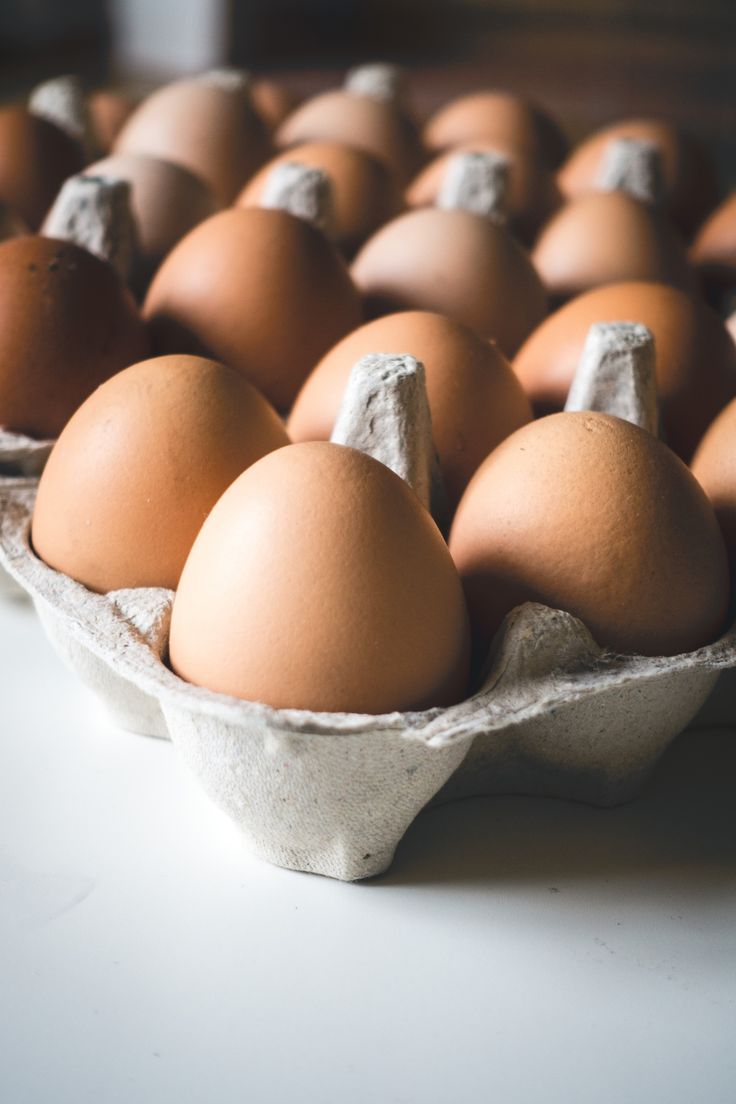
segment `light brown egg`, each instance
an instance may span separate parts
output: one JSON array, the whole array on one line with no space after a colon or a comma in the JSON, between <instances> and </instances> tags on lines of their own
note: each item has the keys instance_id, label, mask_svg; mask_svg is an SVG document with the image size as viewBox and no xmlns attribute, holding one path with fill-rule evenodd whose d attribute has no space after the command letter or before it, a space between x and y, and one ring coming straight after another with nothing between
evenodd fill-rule
<instances>
[{"instance_id":1,"label":"light brown egg","mask_svg":"<svg viewBox=\"0 0 736 1104\"><path fill-rule=\"evenodd\" d=\"M386 163L402 185L407 183L419 168L421 153L417 134L412 122L401 110L391 103L340 89L323 93L306 101L287 118L277 131L275 139L277 147L284 148L312 141L336 141L358 148Z\"/></svg>"},{"instance_id":2,"label":"light brown egg","mask_svg":"<svg viewBox=\"0 0 736 1104\"><path fill-rule=\"evenodd\" d=\"M145 301L144 316L150 321L156 352L194 352L213 356L238 369L281 410L287 409L304 379L326 350L360 322L360 299L339 253L322 233L306 222L281 210L252 208L227 210L204 221L179 242L158 270Z\"/></svg>"},{"instance_id":3,"label":"light brown egg","mask_svg":"<svg viewBox=\"0 0 736 1104\"><path fill-rule=\"evenodd\" d=\"M253 82L251 93L254 108L263 120L270 131L274 131L300 103L300 97L292 90L280 82L266 78L261 78Z\"/></svg>"},{"instance_id":4,"label":"light brown egg","mask_svg":"<svg viewBox=\"0 0 736 1104\"><path fill-rule=\"evenodd\" d=\"M32 114L23 106L11 106L0 109L0 201L8 205L33 229L38 228L66 178L81 171L84 162L81 147L56 125Z\"/></svg>"},{"instance_id":5,"label":"light brown egg","mask_svg":"<svg viewBox=\"0 0 736 1104\"><path fill-rule=\"evenodd\" d=\"M661 441L631 423L601 413L560 413L529 424L505 440L479 468L458 507L450 537L450 549L463 581L476 643L482 656L506 613L527 600L567 611L582 620L598 643L623 653L667 655L691 651L714 640L724 627L729 597L727 562L722 537L707 498L686 466Z\"/></svg>"},{"instance_id":6,"label":"light brown egg","mask_svg":"<svg viewBox=\"0 0 736 1104\"><path fill-rule=\"evenodd\" d=\"M726 321L726 327L729 334L734 342L736 343L736 312L733 312Z\"/></svg>"},{"instance_id":7,"label":"light brown egg","mask_svg":"<svg viewBox=\"0 0 736 1104\"><path fill-rule=\"evenodd\" d=\"M620 121L607 126L591 135L575 148L559 173L558 181L564 195L573 198L595 189L607 147L611 141L620 138L635 138L653 142L661 152L667 212L686 236L690 234L716 202L717 194L714 168L709 154L697 139L664 120L640 118Z\"/></svg>"},{"instance_id":8,"label":"light brown egg","mask_svg":"<svg viewBox=\"0 0 736 1104\"><path fill-rule=\"evenodd\" d=\"M181 164L209 183L219 203L225 205L231 203L250 176L269 156L270 147L265 126L253 107L249 94L241 88L229 88L200 79L185 79L164 86L147 97L130 116L118 136L113 147L115 153L142 154Z\"/></svg>"},{"instance_id":9,"label":"light brown egg","mask_svg":"<svg viewBox=\"0 0 736 1104\"><path fill-rule=\"evenodd\" d=\"M377 713L455 703L465 692L468 667L468 622L459 580L440 532L411 489L387 467L359 451L324 442L293 445L272 454L251 467L224 493L202 528L184 568L173 611L170 641L171 666L182 678L220 692L285 708Z\"/></svg>"},{"instance_id":10,"label":"light brown egg","mask_svg":"<svg viewBox=\"0 0 736 1104\"><path fill-rule=\"evenodd\" d=\"M122 127L137 105L137 98L129 93L114 89L99 89L90 95L87 102L90 114L95 146L102 153L109 153Z\"/></svg>"},{"instance_id":11,"label":"light brown egg","mask_svg":"<svg viewBox=\"0 0 736 1104\"><path fill-rule=\"evenodd\" d=\"M536 157L551 168L557 168L567 153L567 142L556 122L534 103L514 94L500 91L484 90L461 96L440 108L425 124L423 135L424 144L431 150L439 151L482 140L502 143L504 148L524 151Z\"/></svg>"},{"instance_id":12,"label":"light brown egg","mask_svg":"<svg viewBox=\"0 0 736 1104\"><path fill-rule=\"evenodd\" d=\"M434 442L439 456L449 507L453 509L470 478L487 454L505 437L532 418L531 406L506 359L494 345L478 337L474 332L444 316L426 311L401 312L370 322L351 333L329 351L306 380L294 404L287 427L293 441L329 439L353 364L370 353L407 352L424 363Z\"/></svg>"},{"instance_id":13,"label":"light brown egg","mask_svg":"<svg viewBox=\"0 0 736 1104\"><path fill-rule=\"evenodd\" d=\"M31 235L8 240L0 244L0 426L38 438L56 437L74 411L98 385L114 373L148 354L148 337L133 300L111 265L72 243Z\"/></svg>"},{"instance_id":14,"label":"light brown egg","mask_svg":"<svg viewBox=\"0 0 736 1104\"><path fill-rule=\"evenodd\" d=\"M153 157L129 154L114 154L89 166L85 171L87 175L126 180L131 185L130 202L135 221L138 270L133 277L136 287L144 289L160 262L181 238L197 224L214 213L218 206L211 188L206 182L182 166Z\"/></svg>"},{"instance_id":15,"label":"light brown egg","mask_svg":"<svg viewBox=\"0 0 736 1104\"><path fill-rule=\"evenodd\" d=\"M736 287L736 191L733 191L709 216L698 231L691 249L690 256L692 263L696 265L707 285L715 289L731 289Z\"/></svg>"},{"instance_id":16,"label":"light brown egg","mask_svg":"<svg viewBox=\"0 0 736 1104\"><path fill-rule=\"evenodd\" d=\"M385 163L361 151L337 142L313 142L293 147L273 159L256 174L238 197L237 206L259 206L267 178L277 164L293 161L323 169L328 175L333 187L334 221L333 238L346 255L351 256L375 230L400 212L403 207L401 191L392 173Z\"/></svg>"},{"instance_id":17,"label":"light brown egg","mask_svg":"<svg viewBox=\"0 0 736 1104\"><path fill-rule=\"evenodd\" d=\"M733 399L717 416L704 435L693 458L691 466L693 473L705 491L715 511L724 536L731 564L732 572L736 573L736 399Z\"/></svg>"},{"instance_id":18,"label":"light brown egg","mask_svg":"<svg viewBox=\"0 0 736 1104\"><path fill-rule=\"evenodd\" d=\"M691 291L696 289L694 274L688 262L683 243L668 221L644 203L621 191L589 193L569 202L554 215L542 230L532 254L533 261L550 296L559 301L601 285L626 280L658 281Z\"/></svg>"},{"instance_id":19,"label":"light brown egg","mask_svg":"<svg viewBox=\"0 0 736 1104\"><path fill-rule=\"evenodd\" d=\"M369 239L357 256L351 270L357 286L367 301L368 311L374 315L402 309L418 308L444 313L496 342L506 356L511 356L547 313L545 291L525 249L505 230L484 217L461 210L418 209L395 218Z\"/></svg>"},{"instance_id":20,"label":"light brown egg","mask_svg":"<svg viewBox=\"0 0 736 1104\"><path fill-rule=\"evenodd\" d=\"M406 200L410 207L432 206L436 203L451 158L458 152L500 153L509 160L508 193L506 199L506 212L509 227L525 245L531 246L541 226L561 204L561 198L553 173L540 161L532 155L502 144L480 141L465 144L440 154L429 163L412 182L406 192Z\"/></svg>"},{"instance_id":21,"label":"light brown egg","mask_svg":"<svg viewBox=\"0 0 736 1104\"><path fill-rule=\"evenodd\" d=\"M688 460L702 434L720 409L736 395L736 350L720 318L713 310L679 290L657 283L629 282L599 288L578 297L550 316L527 340L512 363L514 369L538 413L562 410L591 325L597 322L633 321L646 325L654 335L657 384L664 430L668 443L683 459Z\"/></svg>"}]
</instances>

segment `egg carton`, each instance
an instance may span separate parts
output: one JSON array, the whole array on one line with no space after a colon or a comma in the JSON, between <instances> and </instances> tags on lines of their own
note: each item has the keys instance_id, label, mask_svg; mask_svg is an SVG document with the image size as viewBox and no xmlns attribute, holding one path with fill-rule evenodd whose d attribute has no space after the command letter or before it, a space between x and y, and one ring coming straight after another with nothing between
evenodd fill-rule
<instances>
[{"instance_id":1,"label":"egg carton","mask_svg":"<svg viewBox=\"0 0 736 1104\"><path fill-rule=\"evenodd\" d=\"M53 445L53 440L36 440L25 435L14 433L0 427L0 489L12 486L24 487L33 485L43 468ZM25 596L25 591L0 564L0 599L7 598L17 599Z\"/></svg>"},{"instance_id":2,"label":"egg carton","mask_svg":"<svg viewBox=\"0 0 736 1104\"><path fill-rule=\"evenodd\" d=\"M481 687L464 702L450 707L375 716L276 709L218 694L183 682L167 666L167 645L173 592L152 587L96 594L44 564L34 554L29 539L35 487L7 484L0 488L0 562L32 598L47 634L63 659L105 702L117 723L136 732L170 738L216 805L239 824L253 853L277 865L346 880L362 879L385 871L409 824L426 804L479 794L542 794L610 806L632 798L669 743L688 723L708 697L721 671L736 666L736 628L709 646L675 657L621 656L599 647L583 624L572 615L530 602L511 611L495 638ZM391 463L428 502L436 495L438 481L422 367L407 356L382 356L356 366L334 435ZM651 344L596 341L581 365L575 400L617 409L623 406L647 425L657 413L652 403Z\"/></svg>"}]
</instances>

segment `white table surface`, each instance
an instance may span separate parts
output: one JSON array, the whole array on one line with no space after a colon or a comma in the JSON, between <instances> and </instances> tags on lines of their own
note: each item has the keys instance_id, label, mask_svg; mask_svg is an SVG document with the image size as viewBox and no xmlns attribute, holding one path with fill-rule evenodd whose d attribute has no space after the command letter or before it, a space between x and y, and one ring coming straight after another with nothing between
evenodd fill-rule
<instances>
[{"instance_id":1,"label":"white table surface","mask_svg":"<svg viewBox=\"0 0 736 1104\"><path fill-rule=\"evenodd\" d=\"M736 1098L736 736L722 728L703 728L676 741L641 798L624 808L600 811L566 802L513 798L465 801L424 813L410 830L388 875L352 886L272 868L249 856L236 830L205 798L170 744L118 731L52 652L29 605L4 602L0 614L0 1099L5 1104L141 1104L320 1102L324 1104L419 1104L481 1102L732 1104Z\"/></svg>"}]
</instances>

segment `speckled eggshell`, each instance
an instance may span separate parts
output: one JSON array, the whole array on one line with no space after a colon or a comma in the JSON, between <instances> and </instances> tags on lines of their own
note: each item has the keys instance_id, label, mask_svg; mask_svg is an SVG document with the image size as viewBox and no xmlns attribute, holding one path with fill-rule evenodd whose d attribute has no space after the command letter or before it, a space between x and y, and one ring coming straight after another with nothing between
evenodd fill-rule
<instances>
[{"instance_id":1,"label":"speckled eggshell","mask_svg":"<svg viewBox=\"0 0 736 1104\"><path fill-rule=\"evenodd\" d=\"M736 399L733 399L719 414L704 435L693 458L691 466L693 473L705 491L714 509L724 535L733 573L736 573Z\"/></svg>"},{"instance_id":2,"label":"speckled eggshell","mask_svg":"<svg viewBox=\"0 0 736 1104\"><path fill-rule=\"evenodd\" d=\"M88 105L96 148L102 153L109 152L122 127L137 105L137 98L129 93L114 89L99 89L91 94L88 99Z\"/></svg>"},{"instance_id":3,"label":"speckled eggshell","mask_svg":"<svg viewBox=\"0 0 736 1104\"><path fill-rule=\"evenodd\" d=\"M707 284L717 289L731 289L736 287L736 191L734 191L714 210L699 229L692 246L690 256L693 263L698 269Z\"/></svg>"},{"instance_id":4,"label":"speckled eggshell","mask_svg":"<svg viewBox=\"0 0 736 1104\"><path fill-rule=\"evenodd\" d=\"M375 315L402 309L418 308L447 314L494 341L510 357L546 314L545 290L525 249L505 230L484 217L461 210L418 209L395 218L369 239L357 256L351 270L357 286L366 299L368 312Z\"/></svg>"},{"instance_id":5,"label":"speckled eggshell","mask_svg":"<svg viewBox=\"0 0 736 1104\"><path fill-rule=\"evenodd\" d=\"M306 101L291 114L278 129L275 137L276 145L283 148L314 141L337 141L360 149L386 163L402 184L406 184L418 170L421 160L421 151L416 130L409 118L393 104L339 89L323 93Z\"/></svg>"},{"instance_id":6,"label":"speckled eggshell","mask_svg":"<svg viewBox=\"0 0 736 1104\"><path fill-rule=\"evenodd\" d=\"M328 174L333 188L334 216L333 238L346 255L351 256L375 230L400 212L403 207L402 194L393 174L385 163L362 151L338 142L312 142L293 147L273 159L254 176L238 198L237 205L246 207L259 205L267 178L277 164L293 161L323 169Z\"/></svg>"},{"instance_id":7,"label":"speckled eggshell","mask_svg":"<svg viewBox=\"0 0 736 1104\"><path fill-rule=\"evenodd\" d=\"M156 352L204 352L238 369L268 397L280 411L288 408L305 377L329 347L361 322L360 299L341 257L323 233L301 219L278 209L230 209L207 219L182 239L157 271L144 305L144 315L150 322Z\"/></svg>"},{"instance_id":8,"label":"speckled eggshell","mask_svg":"<svg viewBox=\"0 0 736 1104\"><path fill-rule=\"evenodd\" d=\"M687 461L701 436L720 409L736 395L736 349L718 315L704 303L676 289L657 283L628 282L595 289L573 300L551 315L527 340L513 361L514 369L538 413L562 410L591 325L598 322L632 321L645 324L654 334L657 384L665 436L672 448Z\"/></svg>"},{"instance_id":9,"label":"speckled eggshell","mask_svg":"<svg viewBox=\"0 0 736 1104\"><path fill-rule=\"evenodd\" d=\"M111 265L76 245L38 236L24 236L0 243L0 426L37 438L56 437L79 404L105 379L149 353L147 333L132 298Z\"/></svg>"},{"instance_id":10,"label":"speckled eggshell","mask_svg":"<svg viewBox=\"0 0 736 1104\"><path fill-rule=\"evenodd\" d=\"M287 427L293 441L329 439L353 365L364 356L373 353L408 352L424 364L432 422L432 433L439 457L449 506L453 509L473 473L487 455L501 440L532 418L530 403L506 359L494 345L478 337L474 332L445 316L428 312L402 312L372 321L350 334L329 351L306 380L294 404Z\"/></svg>"},{"instance_id":11,"label":"speckled eggshell","mask_svg":"<svg viewBox=\"0 0 736 1104\"><path fill-rule=\"evenodd\" d=\"M503 143L505 147L527 152L537 157L551 168L556 168L567 154L567 142L556 122L535 104L512 93L486 90L467 94L451 101L430 117L423 130L423 140L428 149L436 151L452 148L480 140Z\"/></svg>"},{"instance_id":12,"label":"speckled eggshell","mask_svg":"<svg viewBox=\"0 0 736 1104\"><path fill-rule=\"evenodd\" d=\"M688 262L684 246L676 231L665 218L640 201L620 191L590 193L569 202L554 215L542 230L532 253L534 263L550 295L558 301L605 284L626 280L641 280L665 282L692 292L696 290L695 275Z\"/></svg>"},{"instance_id":13,"label":"speckled eggshell","mask_svg":"<svg viewBox=\"0 0 736 1104\"><path fill-rule=\"evenodd\" d=\"M509 160L508 190L506 212L509 227L525 245L531 246L541 226L561 204L561 196L553 173L535 156L499 142L476 141L463 144L434 158L417 176L406 191L406 201L410 207L432 206L436 203L450 159L459 152L484 152L499 153Z\"/></svg>"},{"instance_id":14,"label":"speckled eggshell","mask_svg":"<svg viewBox=\"0 0 736 1104\"><path fill-rule=\"evenodd\" d=\"M270 405L239 373L213 361L183 355L150 359L130 367L99 387L72 417L54 446L40 482L33 520L32 538L35 550L46 563L96 591L145 586L176 587L185 559L206 516L223 491L253 462L289 442L283 423Z\"/></svg>"},{"instance_id":15,"label":"speckled eggshell","mask_svg":"<svg viewBox=\"0 0 736 1104\"><path fill-rule=\"evenodd\" d=\"M454 703L465 694L469 651L468 622L460 583L441 534L408 485L385 466L364 453L335 444L318 442L293 445L270 455L244 473L219 500L197 538L183 572L173 611L170 642L171 667L184 679L216 691L285 708L376 713Z\"/></svg>"},{"instance_id":16,"label":"speckled eggshell","mask_svg":"<svg viewBox=\"0 0 736 1104\"><path fill-rule=\"evenodd\" d=\"M126 180L131 186L130 202L135 221L139 272L136 281L145 284L163 258L188 231L215 212L218 206L210 186L202 179L182 166L153 157L129 154L114 154L91 165L85 170L86 174Z\"/></svg>"},{"instance_id":17,"label":"speckled eggshell","mask_svg":"<svg viewBox=\"0 0 736 1104\"><path fill-rule=\"evenodd\" d=\"M300 97L292 90L280 82L265 77L252 82L251 93L254 108L263 120L270 131L275 131L288 116L299 105Z\"/></svg>"},{"instance_id":18,"label":"speckled eggshell","mask_svg":"<svg viewBox=\"0 0 736 1104\"><path fill-rule=\"evenodd\" d=\"M728 567L723 542L712 508L691 472L662 442L633 424L608 415L582 412L552 415L520 429L495 449L475 475L458 507L450 537L450 549L463 581L476 642L482 655L506 613L523 602L532 601L566 611L581 619L599 644L622 653L672 655L691 651L714 640L724 627L729 597Z\"/></svg>"},{"instance_id":19,"label":"speckled eggshell","mask_svg":"<svg viewBox=\"0 0 736 1104\"><path fill-rule=\"evenodd\" d=\"M143 154L178 163L208 181L220 205L230 204L250 176L269 156L270 146L265 125L257 114L247 93L240 89L227 89L201 80L191 79L178 81L160 88L145 99L130 116L118 136L113 147L115 153Z\"/></svg>"},{"instance_id":20,"label":"speckled eggshell","mask_svg":"<svg viewBox=\"0 0 736 1104\"><path fill-rule=\"evenodd\" d=\"M664 120L640 118L620 121L607 126L591 135L576 147L560 171L558 181L564 195L571 199L595 188L607 146L614 140L621 138L635 138L653 142L661 152L665 191L665 200L668 213L684 234L689 235L718 200L714 167L707 151L696 138Z\"/></svg>"},{"instance_id":21,"label":"speckled eggshell","mask_svg":"<svg viewBox=\"0 0 736 1104\"><path fill-rule=\"evenodd\" d=\"M81 147L56 125L32 114L23 106L11 106L0 109L0 200L19 214L32 230L39 227L65 179L81 171L84 163Z\"/></svg>"}]
</instances>

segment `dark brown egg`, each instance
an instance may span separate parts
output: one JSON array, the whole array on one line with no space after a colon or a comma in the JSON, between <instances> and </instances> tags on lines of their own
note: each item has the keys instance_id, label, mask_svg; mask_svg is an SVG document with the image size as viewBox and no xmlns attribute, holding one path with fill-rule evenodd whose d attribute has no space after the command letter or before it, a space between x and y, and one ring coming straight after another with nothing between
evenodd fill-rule
<instances>
[{"instance_id":1,"label":"dark brown egg","mask_svg":"<svg viewBox=\"0 0 736 1104\"><path fill-rule=\"evenodd\" d=\"M504 354L511 357L546 314L546 298L543 286L525 249L504 229L485 217L462 210L417 209L393 220L375 234L358 254L351 269L355 281L368 303L369 312L376 314L405 309L420 309L441 312L473 329L480 335L495 340Z\"/></svg>"},{"instance_id":2,"label":"dark brown egg","mask_svg":"<svg viewBox=\"0 0 736 1104\"><path fill-rule=\"evenodd\" d=\"M358 148L386 163L402 184L407 183L419 168L421 153L417 132L408 117L394 104L344 90L335 90L324 93L306 101L287 118L278 130L275 138L277 146L284 148L312 141L336 141Z\"/></svg>"},{"instance_id":3,"label":"dark brown egg","mask_svg":"<svg viewBox=\"0 0 736 1104\"><path fill-rule=\"evenodd\" d=\"M130 116L115 141L114 153L142 154L181 164L208 182L220 204L229 205L252 174L268 158L270 147L265 126L255 110L246 87L224 85L203 77L178 81L160 88L145 99Z\"/></svg>"},{"instance_id":4,"label":"dark brown egg","mask_svg":"<svg viewBox=\"0 0 736 1104\"><path fill-rule=\"evenodd\" d=\"M100 593L127 587L156 586L175 588L191 546L208 513L225 489L250 465L269 452L289 443L283 424L269 403L239 373L216 362L187 355L151 359L131 366L101 385L71 417L54 447L42 477L35 506L32 534L35 551L46 563Z\"/></svg>"},{"instance_id":5,"label":"dark brown egg","mask_svg":"<svg viewBox=\"0 0 736 1104\"><path fill-rule=\"evenodd\" d=\"M423 133L424 144L431 150L439 151L479 141L500 142L505 149L514 149L532 155L551 168L557 168L567 153L567 141L555 121L536 105L519 96L507 92L486 90L462 96L447 104L432 115L425 125Z\"/></svg>"},{"instance_id":6,"label":"dark brown egg","mask_svg":"<svg viewBox=\"0 0 736 1104\"><path fill-rule=\"evenodd\" d=\"M227 210L204 221L179 242L158 270L145 301L144 314L151 324L156 352L202 352L238 369L267 396L279 410L287 409L304 379L326 350L360 322L360 299L341 257L323 233L306 222L281 210L256 208Z\"/></svg>"},{"instance_id":7,"label":"dark brown egg","mask_svg":"<svg viewBox=\"0 0 736 1104\"><path fill-rule=\"evenodd\" d=\"M558 302L598 286L626 280L642 280L668 283L689 291L696 291L696 282L679 235L666 218L646 204L621 191L589 193L569 202L554 215L542 230L532 253L534 263L550 296Z\"/></svg>"},{"instance_id":8,"label":"dark brown egg","mask_svg":"<svg viewBox=\"0 0 736 1104\"><path fill-rule=\"evenodd\" d=\"M56 437L74 411L101 382L148 354L148 337L134 302L111 265L76 245L38 236L24 236L0 244L0 426L37 438Z\"/></svg>"},{"instance_id":9,"label":"dark brown egg","mask_svg":"<svg viewBox=\"0 0 736 1104\"><path fill-rule=\"evenodd\" d=\"M81 146L54 124L32 114L22 106L13 106L0 109L0 200L20 215L32 230L38 228L66 178L82 170L84 162Z\"/></svg>"},{"instance_id":10,"label":"dark brown egg","mask_svg":"<svg viewBox=\"0 0 736 1104\"><path fill-rule=\"evenodd\" d=\"M605 127L591 135L575 148L559 173L558 181L564 195L571 199L595 188L609 143L618 138L636 138L654 143L661 153L666 207L671 218L686 235L690 234L716 202L717 196L714 167L708 153L697 139L665 120L651 119L633 119L620 121Z\"/></svg>"},{"instance_id":11,"label":"dark brown egg","mask_svg":"<svg viewBox=\"0 0 736 1104\"><path fill-rule=\"evenodd\" d=\"M401 191L392 173L385 163L361 151L338 142L313 142L293 147L273 159L254 176L238 198L237 206L259 206L268 176L277 164L293 161L323 169L331 180L334 209L332 236L345 255L351 256L375 230L400 212L403 206Z\"/></svg>"},{"instance_id":12,"label":"dark brown egg","mask_svg":"<svg viewBox=\"0 0 736 1104\"><path fill-rule=\"evenodd\" d=\"M137 98L130 94L116 89L100 89L89 96L88 103L95 146L102 153L108 153L127 119L136 107Z\"/></svg>"},{"instance_id":13,"label":"dark brown egg","mask_svg":"<svg viewBox=\"0 0 736 1104\"><path fill-rule=\"evenodd\" d=\"M562 410L591 325L598 322L632 321L645 324L654 335L657 385L666 440L683 459L688 460L703 432L721 408L736 395L736 349L718 315L702 302L676 289L657 283L627 282L596 289L574 299L550 316L524 343L512 365L538 413Z\"/></svg>"},{"instance_id":14,"label":"dark brown egg","mask_svg":"<svg viewBox=\"0 0 736 1104\"><path fill-rule=\"evenodd\" d=\"M506 613L523 602L533 601L571 613L583 621L599 644L627 654L670 655L691 651L714 640L724 628L729 596L728 570L723 542L712 508L690 471L672 451L648 432L624 420L597 412L555 414L524 426L495 449L474 476L457 510L450 537L450 549L463 581L477 647L483 656Z\"/></svg>"},{"instance_id":15,"label":"dark brown egg","mask_svg":"<svg viewBox=\"0 0 736 1104\"><path fill-rule=\"evenodd\" d=\"M254 107L267 126L270 131L275 131L287 117L299 105L300 97L289 88L280 82L270 79L262 78L254 81L251 90L251 94Z\"/></svg>"},{"instance_id":16,"label":"dark brown egg","mask_svg":"<svg viewBox=\"0 0 736 1104\"><path fill-rule=\"evenodd\" d=\"M331 349L306 380L292 409L287 428L293 441L329 439L353 365L361 358L372 353L408 352L424 364L433 431L449 505L453 510L471 476L485 457L501 440L533 417L529 402L505 357L493 344L478 337L473 331L437 313L414 311L390 315L361 326Z\"/></svg>"}]
</instances>

